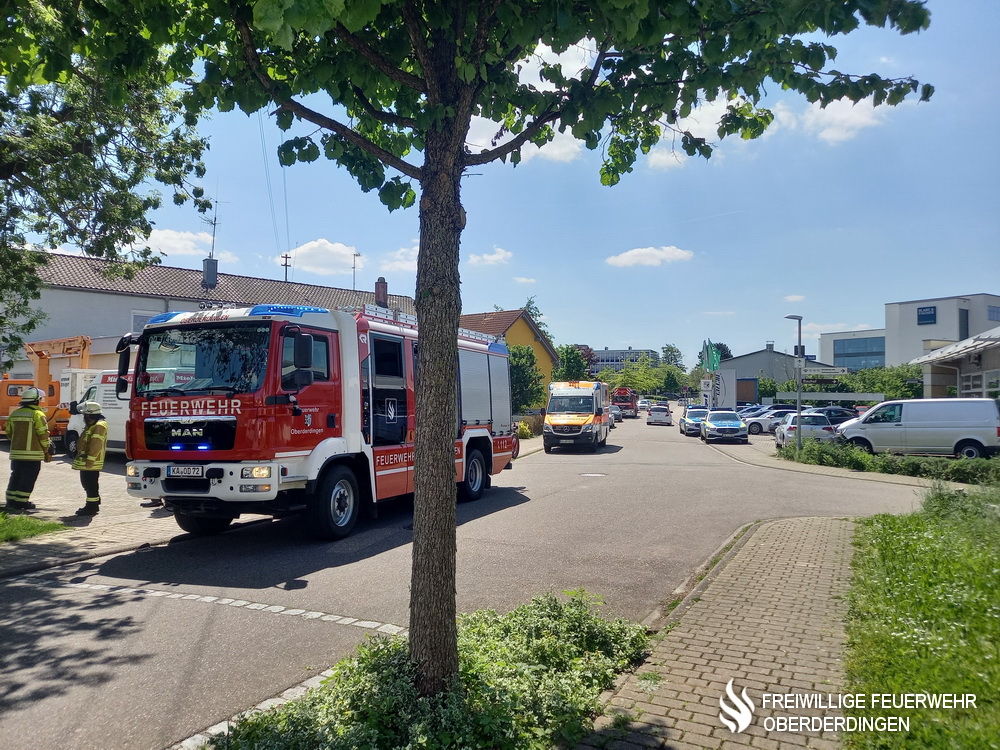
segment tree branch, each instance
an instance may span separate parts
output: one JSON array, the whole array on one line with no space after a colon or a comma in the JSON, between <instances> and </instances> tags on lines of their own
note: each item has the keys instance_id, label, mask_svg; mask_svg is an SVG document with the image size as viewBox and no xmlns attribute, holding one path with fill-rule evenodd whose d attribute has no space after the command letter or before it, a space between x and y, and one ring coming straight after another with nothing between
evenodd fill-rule
<instances>
[{"instance_id":1,"label":"tree branch","mask_svg":"<svg viewBox=\"0 0 1000 750\"><path fill-rule=\"evenodd\" d=\"M407 0L402 7L402 16L415 54L420 65L424 72L425 93L431 103L441 103L441 93L439 82L435 80L431 63L430 53L421 26L421 15L414 7L412 0Z\"/></svg>"},{"instance_id":2,"label":"tree branch","mask_svg":"<svg viewBox=\"0 0 1000 750\"><path fill-rule=\"evenodd\" d=\"M359 87L352 84L351 88L362 107L370 116L380 122L406 128L416 128L416 123L414 119L405 117L376 108L364 94Z\"/></svg>"},{"instance_id":3,"label":"tree branch","mask_svg":"<svg viewBox=\"0 0 1000 750\"><path fill-rule=\"evenodd\" d=\"M422 170L380 147L351 128L333 119L311 109L297 101L281 93L277 84L264 70L256 50L251 31L247 23L235 14L233 19L239 34L244 52L244 58L251 71L274 102L281 108L291 112L300 118L335 133L354 146L374 156L387 165L410 177L418 180L422 180Z\"/></svg>"},{"instance_id":4,"label":"tree branch","mask_svg":"<svg viewBox=\"0 0 1000 750\"><path fill-rule=\"evenodd\" d=\"M338 23L335 30L336 37L344 41L375 68L394 81L422 93L426 93L427 83L418 76L408 73L391 64L373 48L347 30L342 24Z\"/></svg>"},{"instance_id":5,"label":"tree branch","mask_svg":"<svg viewBox=\"0 0 1000 750\"><path fill-rule=\"evenodd\" d=\"M553 110L545 113L539 117L512 140L496 148L476 154L466 154L462 162L466 166L481 165L495 160L511 153L526 143L546 125L559 117L560 110Z\"/></svg>"}]
</instances>

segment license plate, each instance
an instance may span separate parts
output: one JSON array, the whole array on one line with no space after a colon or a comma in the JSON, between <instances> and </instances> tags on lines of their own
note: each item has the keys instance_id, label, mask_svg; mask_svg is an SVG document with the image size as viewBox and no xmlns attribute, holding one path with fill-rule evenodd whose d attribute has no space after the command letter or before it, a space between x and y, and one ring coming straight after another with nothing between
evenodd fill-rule
<instances>
[{"instance_id":1,"label":"license plate","mask_svg":"<svg viewBox=\"0 0 1000 750\"><path fill-rule=\"evenodd\" d=\"M574 441L570 439L563 439L559 441L562 444L572 444Z\"/></svg>"},{"instance_id":2,"label":"license plate","mask_svg":"<svg viewBox=\"0 0 1000 750\"><path fill-rule=\"evenodd\" d=\"M203 477L203 466L167 466L167 477Z\"/></svg>"}]
</instances>

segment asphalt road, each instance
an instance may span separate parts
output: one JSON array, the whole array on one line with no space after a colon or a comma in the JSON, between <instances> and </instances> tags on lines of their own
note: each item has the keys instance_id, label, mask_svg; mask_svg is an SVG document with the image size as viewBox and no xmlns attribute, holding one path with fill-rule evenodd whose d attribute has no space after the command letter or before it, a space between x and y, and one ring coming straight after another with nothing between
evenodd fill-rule
<instances>
[{"instance_id":1,"label":"asphalt road","mask_svg":"<svg viewBox=\"0 0 1000 750\"><path fill-rule=\"evenodd\" d=\"M320 617L334 615L381 625L407 626L412 509L406 501L395 502L341 543L307 542L296 519L244 525L212 539L192 539L47 571L44 581L20 577L0 584L0 746L45 750L166 748L327 668L367 636L369 630ZM754 467L679 433L675 427L647 426L642 419L622 422L599 453L535 453L518 460L514 469L495 477L495 486L479 501L458 506L458 604L460 612L486 607L507 611L541 592L583 588L604 598L606 614L642 620L743 524L767 518L795 516L848 516L912 510L920 496L910 487ZM60 466L46 478L77 494L74 471L59 481ZM729 452L770 450L770 437ZM214 596L251 604L237 607L203 600ZM312 618L286 615L288 609L313 613Z\"/></svg>"}]
</instances>

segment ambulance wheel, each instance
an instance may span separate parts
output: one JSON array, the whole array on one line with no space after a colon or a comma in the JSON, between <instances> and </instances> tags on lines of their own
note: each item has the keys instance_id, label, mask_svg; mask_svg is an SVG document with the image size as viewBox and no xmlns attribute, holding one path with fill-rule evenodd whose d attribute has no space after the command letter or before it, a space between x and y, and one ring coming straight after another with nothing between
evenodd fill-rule
<instances>
[{"instance_id":1,"label":"ambulance wheel","mask_svg":"<svg viewBox=\"0 0 1000 750\"><path fill-rule=\"evenodd\" d=\"M70 457L74 457L77 449L79 436L75 431L67 431L62 439L64 450Z\"/></svg>"},{"instance_id":2,"label":"ambulance wheel","mask_svg":"<svg viewBox=\"0 0 1000 750\"><path fill-rule=\"evenodd\" d=\"M230 517L211 517L192 515L175 511L174 516L176 522L181 529L189 533L202 536L208 536L220 533L227 529L234 519Z\"/></svg>"},{"instance_id":3,"label":"ambulance wheel","mask_svg":"<svg viewBox=\"0 0 1000 750\"><path fill-rule=\"evenodd\" d=\"M552 447L548 445L544 444L543 445L544 453L549 454L552 452Z\"/></svg>"},{"instance_id":4,"label":"ambulance wheel","mask_svg":"<svg viewBox=\"0 0 1000 750\"><path fill-rule=\"evenodd\" d=\"M358 486L354 473L347 467L342 465L331 468L325 475L316 494L311 497L307 505L306 516L312 537L325 541L341 539L350 534L357 520L360 502Z\"/></svg>"},{"instance_id":5,"label":"ambulance wheel","mask_svg":"<svg viewBox=\"0 0 1000 750\"><path fill-rule=\"evenodd\" d=\"M486 464L482 453L478 449L474 449L469 452L465 464L465 477L459 486L459 499L465 501L474 501L479 499L483 494L486 484Z\"/></svg>"}]
</instances>

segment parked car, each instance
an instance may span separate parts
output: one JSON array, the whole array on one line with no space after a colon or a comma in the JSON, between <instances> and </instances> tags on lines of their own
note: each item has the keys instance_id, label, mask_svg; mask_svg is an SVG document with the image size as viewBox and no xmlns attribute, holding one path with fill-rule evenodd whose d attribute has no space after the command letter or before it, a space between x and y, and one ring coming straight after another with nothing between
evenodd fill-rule
<instances>
[{"instance_id":1,"label":"parked car","mask_svg":"<svg viewBox=\"0 0 1000 750\"><path fill-rule=\"evenodd\" d=\"M752 407L747 411L741 413L742 418L754 417L759 416L765 412L770 411L796 411L796 405L792 404L771 404Z\"/></svg>"},{"instance_id":2,"label":"parked car","mask_svg":"<svg viewBox=\"0 0 1000 750\"><path fill-rule=\"evenodd\" d=\"M683 415L678 422L679 430L685 436L700 434L700 427L701 421L708 415L708 409L702 408L688 407Z\"/></svg>"},{"instance_id":3,"label":"parked car","mask_svg":"<svg viewBox=\"0 0 1000 750\"><path fill-rule=\"evenodd\" d=\"M713 440L735 440L745 444L749 442L747 426L733 410L710 410L700 424L700 439L707 443Z\"/></svg>"},{"instance_id":4,"label":"parked car","mask_svg":"<svg viewBox=\"0 0 1000 750\"><path fill-rule=\"evenodd\" d=\"M640 410L648 410L650 404L649 400L645 399L640 399L637 403L637 408Z\"/></svg>"},{"instance_id":5,"label":"parked car","mask_svg":"<svg viewBox=\"0 0 1000 750\"><path fill-rule=\"evenodd\" d=\"M1000 451L1000 405L995 398L943 398L887 401L871 408L861 417L837 425L837 433L844 439L871 452L889 452L905 454L931 454L975 458L991 455Z\"/></svg>"},{"instance_id":6,"label":"parked car","mask_svg":"<svg viewBox=\"0 0 1000 750\"><path fill-rule=\"evenodd\" d=\"M609 422L612 429L616 428L617 424L623 420L623 414L621 408L616 405L611 405L609 408Z\"/></svg>"},{"instance_id":7,"label":"parked car","mask_svg":"<svg viewBox=\"0 0 1000 750\"><path fill-rule=\"evenodd\" d=\"M673 425L671 412L668 406L658 405L654 405L649 407L646 421L647 425L654 424L664 424L669 426Z\"/></svg>"},{"instance_id":8,"label":"parked car","mask_svg":"<svg viewBox=\"0 0 1000 750\"><path fill-rule=\"evenodd\" d=\"M777 447L783 447L791 443L797 443L800 430L802 440L813 439L823 442L831 442L837 440L836 429L825 415L817 413L802 413L800 424L797 413L788 413L780 421L775 429L775 443Z\"/></svg>"},{"instance_id":9,"label":"parked car","mask_svg":"<svg viewBox=\"0 0 1000 750\"><path fill-rule=\"evenodd\" d=\"M807 409L803 409L803 413L822 414L828 418L833 425L837 425L857 417L857 412L843 407L830 406L824 407L811 407Z\"/></svg>"},{"instance_id":10,"label":"parked car","mask_svg":"<svg viewBox=\"0 0 1000 750\"><path fill-rule=\"evenodd\" d=\"M777 422L786 414L790 411L795 413L796 409L793 405L790 410L784 407L773 410L768 410L751 417L742 417L746 423L750 434L759 434L763 432L773 432Z\"/></svg>"}]
</instances>

